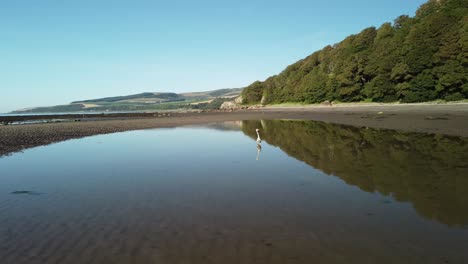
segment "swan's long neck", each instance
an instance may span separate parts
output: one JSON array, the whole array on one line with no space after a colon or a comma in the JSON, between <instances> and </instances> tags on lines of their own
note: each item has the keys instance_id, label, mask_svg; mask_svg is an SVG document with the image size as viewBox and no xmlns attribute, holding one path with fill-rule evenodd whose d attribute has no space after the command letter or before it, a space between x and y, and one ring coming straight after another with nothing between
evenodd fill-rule
<instances>
[{"instance_id":1,"label":"swan's long neck","mask_svg":"<svg viewBox=\"0 0 468 264\"><path fill-rule=\"evenodd\" d=\"M260 135L258 131L256 131L257 135L257 140L261 140Z\"/></svg>"}]
</instances>

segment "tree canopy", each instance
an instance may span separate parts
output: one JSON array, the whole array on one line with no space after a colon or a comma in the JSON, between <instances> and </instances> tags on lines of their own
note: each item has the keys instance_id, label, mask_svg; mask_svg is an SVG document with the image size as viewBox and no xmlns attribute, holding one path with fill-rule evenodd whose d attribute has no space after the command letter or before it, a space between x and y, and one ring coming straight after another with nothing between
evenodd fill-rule
<instances>
[{"instance_id":1,"label":"tree canopy","mask_svg":"<svg viewBox=\"0 0 468 264\"><path fill-rule=\"evenodd\" d=\"M403 15L395 19L393 23L385 23L378 28L372 27L364 29L358 34L349 36L339 43L324 48L289 66L278 75L269 78L262 82L257 81L245 88L242 94L245 104L261 103L265 104L291 102L319 103L327 100L347 102L360 101L389 102L395 101L410 102L418 102L442 99L450 101L468 98L468 7L467 0L430 0L418 9L415 18Z\"/></svg>"}]
</instances>

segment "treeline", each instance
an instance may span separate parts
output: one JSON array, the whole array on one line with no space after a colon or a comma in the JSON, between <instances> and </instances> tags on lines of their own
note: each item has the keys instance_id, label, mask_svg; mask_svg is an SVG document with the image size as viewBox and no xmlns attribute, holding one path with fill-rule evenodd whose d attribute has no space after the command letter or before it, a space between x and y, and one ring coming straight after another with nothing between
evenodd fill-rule
<instances>
[{"instance_id":1,"label":"treeline","mask_svg":"<svg viewBox=\"0 0 468 264\"><path fill-rule=\"evenodd\" d=\"M191 109L207 110L220 109L221 106L224 102L232 100L229 98L216 98L208 102L204 103L192 104L188 105L188 108Z\"/></svg>"},{"instance_id":2,"label":"treeline","mask_svg":"<svg viewBox=\"0 0 468 264\"><path fill-rule=\"evenodd\" d=\"M468 0L430 0L418 9L415 17L400 16L392 23L385 23L377 29L373 27L368 28L356 35L351 35L341 42L332 46L328 46L291 65L278 75L269 78L263 82L255 82L246 88L242 94L244 103L264 103L262 104L289 102L319 103L327 100L347 102L360 101L389 102L395 101L408 102L419 102L440 99L450 101L468 98Z\"/></svg>"}]
</instances>

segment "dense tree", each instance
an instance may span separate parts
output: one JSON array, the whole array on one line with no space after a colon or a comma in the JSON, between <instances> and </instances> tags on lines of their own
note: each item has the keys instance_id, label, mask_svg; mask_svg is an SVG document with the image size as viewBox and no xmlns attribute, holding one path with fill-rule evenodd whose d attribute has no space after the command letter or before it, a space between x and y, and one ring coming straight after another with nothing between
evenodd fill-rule
<instances>
[{"instance_id":1,"label":"dense tree","mask_svg":"<svg viewBox=\"0 0 468 264\"><path fill-rule=\"evenodd\" d=\"M340 43L325 48L289 66L277 76L273 76L262 82L257 81L246 88L242 93L245 103L269 103L296 102L317 103L327 100L350 101L375 101L386 102L390 101L417 102L437 99L456 100L468 98L468 0L430 0L418 9L415 17L403 16L397 17L393 23L385 23L377 29L373 27L365 29L358 34L349 36Z\"/></svg>"}]
</instances>

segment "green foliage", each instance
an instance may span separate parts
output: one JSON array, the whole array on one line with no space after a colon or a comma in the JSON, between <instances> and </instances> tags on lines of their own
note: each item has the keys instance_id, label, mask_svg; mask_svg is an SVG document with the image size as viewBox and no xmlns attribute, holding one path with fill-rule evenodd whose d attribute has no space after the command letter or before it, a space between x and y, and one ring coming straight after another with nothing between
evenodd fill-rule
<instances>
[{"instance_id":1,"label":"green foliage","mask_svg":"<svg viewBox=\"0 0 468 264\"><path fill-rule=\"evenodd\" d=\"M238 92L242 90L242 88L225 88L223 89L219 89L212 92L209 92L209 95L215 97L221 96L229 93Z\"/></svg>"},{"instance_id":2,"label":"green foliage","mask_svg":"<svg viewBox=\"0 0 468 264\"><path fill-rule=\"evenodd\" d=\"M249 91L248 93L243 94L243 98L245 104L260 102L262 97L263 91L263 87L262 83L258 82L255 82L248 87Z\"/></svg>"},{"instance_id":3,"label":"green foliage","mask_svg":"<svg viewBox=\"0 0 468 264\"><path fill-rule=\"evenodd\" d=\"M457 92L457 93L452 94L448 95L444 98L447 101L456 101L463 100L464 98L462 94Z\"/></svg>"},{"instance_id":4,"label":"green foliage","mask_svg":"<svg viewBox=\"0 0 468 264\"><path fill-rule=\"evenodd\" d=\"M228 98L215 98L217 99L213 99L211 102L207 103L202 103L194 104L190 105L190 108L193 109L208 110L215 109L219 109L222 104L227 101L228 101L232 100Z\"/></svg>"},{"instance_id":5,"label":"green foliage","mask_svg":"<svg viewBox=\"0 0 468 264\"><path fill-rule=\"evenodd\" d=\"M340 43L325 48L289 66L277 76L273 76L262 82L257 81L246 88L242 94L246 104L295 102L318 103L327 100L338 100L343 102L358 101L375 101L386 102L390 101L417 102L438 99L454 100L468 98L468 7L465 0L430 0L420 7L416 16L412 18L405 15L396 18L393 24L385 23L377 29L372 27L365 29L358 34L349 36Z\"/></svg>"},{"instance_id":6,"label":"green foliage","mask_svg":"<svg viewBox=\"0 0 468 264\"><path fill-rule=\"evenodd\" d=\"M416 102L427 101L436 99L436 95L434 78L431 74L429 70L427 70L413 78L410 83L410 89L405 95L403 102Z\"/></svg>"}]
</instances>

